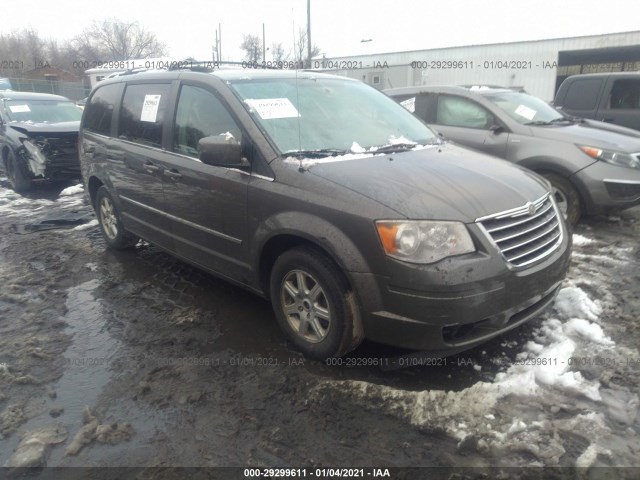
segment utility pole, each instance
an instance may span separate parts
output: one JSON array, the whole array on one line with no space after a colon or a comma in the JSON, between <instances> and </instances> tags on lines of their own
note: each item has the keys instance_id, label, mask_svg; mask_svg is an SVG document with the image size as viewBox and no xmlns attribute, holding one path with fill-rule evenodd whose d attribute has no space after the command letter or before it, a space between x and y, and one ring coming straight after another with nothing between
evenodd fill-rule
<instances>
[{"instance_id":1,"label":"utility pole","mask_svg":"<svg viewBox=\"0 0 640 480\"><path fill-rule=\"evenodd\" d=\"M212 50L212 54L213 58L212 59L214 63L217 61L219 61L219 57L217 60L218 54L218 47L219 43L218 34L218 30L216 30L215 35L215 45L213 49Z\"/></svg>"},{"instance_id":2,"label":"utility pole","mask_svg":"<svg viewBox=\"0 0 640 480\"><path fill-rule=\"evenodd\" d=\"M311 35L311 21L310 4L310 0L307 0L307 68L311 68L311 54L312 50Z\"/></svg>"},{"instance_id":3,"label":"utility pole","mask_svg":"<svg viewBox=\"0 0 640 480\"><path fill-rule=\"evenodd\" d=\"M222 60L222 47L221 49L222 41L222 36L221 23L219 23L219 32L218 51L218 61L221 62Z\"/></svg>"}]
</instances>

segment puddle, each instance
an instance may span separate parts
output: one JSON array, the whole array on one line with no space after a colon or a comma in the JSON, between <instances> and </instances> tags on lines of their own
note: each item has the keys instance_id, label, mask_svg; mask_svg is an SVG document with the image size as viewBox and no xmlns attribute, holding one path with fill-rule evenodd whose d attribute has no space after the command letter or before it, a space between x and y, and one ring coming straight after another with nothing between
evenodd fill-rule
<instances>
[{"instance_id":1,"label":"puddle","mask_svg":"<svg viewBox=\"0 0 640 480\"><path fill-rule=\"evenodd\" d=\"M94 296L93 291L102 284L99 280L94 279L68 289L66 304L67 314L60 318L69 325L64 332L72 336L72 342L64 354L65 367L63 376L55 383L51 385L50 390L55 392L55 398L45 397L44 412L21 426L17 432L9 438L3 452L0 456L0 465L4 464L11 455L20 438L19 432L29 431L60 422L69 429L69 437L64 444L53 449L47 463L51 465L59 464L65 453L64 446L69 443L82 424L82 416L85 406L93 407L111 376L110 367L120 348L120 342L112 337L107 328L108 317L104 312L103 306ZM58 418L52 418L48 412L54 407L61 407L65 409Z\"/></svg>"}]
</instances>

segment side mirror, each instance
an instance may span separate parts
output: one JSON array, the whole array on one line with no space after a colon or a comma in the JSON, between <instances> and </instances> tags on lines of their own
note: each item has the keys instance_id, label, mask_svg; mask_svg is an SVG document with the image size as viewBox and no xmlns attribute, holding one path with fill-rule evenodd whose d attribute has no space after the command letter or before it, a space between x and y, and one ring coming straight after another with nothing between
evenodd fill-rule
<instances>
[{"instance_id":1,"label":"side mirror","mask_svg":"<svg viewBox=\"0 0 640 480\"><path fill-rule=\"evenodd\" d=\"M198 152L198 156L201 161L206 164L215 166L232 167L246 167L250 164L242 156L240 143L234 138L223 134L223 135L203 137L198 142L197 148Z\"/></svg>"},{"instance_id":2,"label":"side mirror","mask_svg":"<svg viewBox=\"0 0 640 480\"><path fill-rule=\"evenodd\" d=\"M490 126L489 129L494 134L499 134L505 131L504 127L501 126L496 124L494 124Z\"/></svg>"}]
</instances>

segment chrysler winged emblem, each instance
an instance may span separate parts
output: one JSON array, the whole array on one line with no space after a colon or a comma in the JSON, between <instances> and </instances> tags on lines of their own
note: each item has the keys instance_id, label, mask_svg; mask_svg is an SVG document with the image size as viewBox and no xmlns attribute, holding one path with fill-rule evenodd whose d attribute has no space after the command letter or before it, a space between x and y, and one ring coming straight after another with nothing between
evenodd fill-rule
<instances>
[{"instance_id":1,"label":"chrysler winged emblem","mask_svg":"<svg viewBox=\"0 0 640 480\"><path fill-rule=\"evenodd\" d=\"M536 208L534 204L530 202L526 202L528 203L525 205L528 211L529 215L534 215L536 212Z\"/></svg>"}]
</instances>

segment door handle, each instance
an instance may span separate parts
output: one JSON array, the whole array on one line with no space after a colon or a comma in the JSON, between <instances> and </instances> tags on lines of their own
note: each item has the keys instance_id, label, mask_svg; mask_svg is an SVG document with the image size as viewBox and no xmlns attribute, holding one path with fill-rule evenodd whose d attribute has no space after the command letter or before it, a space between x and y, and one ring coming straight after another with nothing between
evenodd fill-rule
<instances>
[{"instance_id":1,"label":"door handle","mask_svg":"<svg viewBox=\"0 0 640 480\"><path fill-rule=\"evenodd\" d=\"M603 118L602 120L603 122L614 123L615 119L613 118Z\"/></svg>"},{"instance_id":2,"label":"door handle","mask_svg":"<svg viewBox=\"0 0 640 480\"><path fill-rule=\"evenodd\" d=\"M154 173L159 171L162 170L161 167L159 167L155 165L152 163L148 162L148 163L143 164L143 168L148 172L150 173Z\"/></svg>"},{"instance_id":3,"label":"door handle","mask_svg":"<svg viewBox=\"0 0 640 480\"><path fill-rule=\"evenodd\" d=\"M164 171L164 175L174 180L176 180L182 178L182 174L177 171L178 170L172 169L170 170L166 170Z\"/></svg>"}]
</instances>

